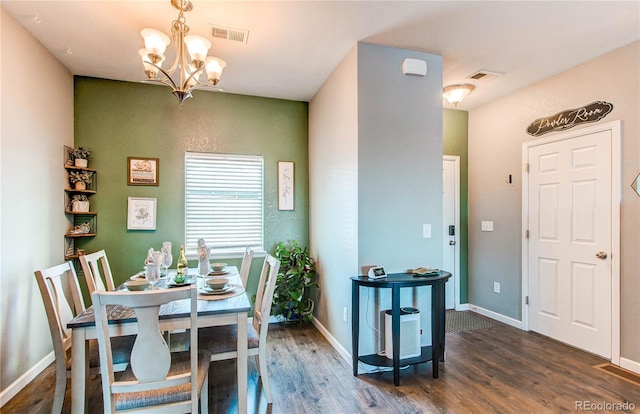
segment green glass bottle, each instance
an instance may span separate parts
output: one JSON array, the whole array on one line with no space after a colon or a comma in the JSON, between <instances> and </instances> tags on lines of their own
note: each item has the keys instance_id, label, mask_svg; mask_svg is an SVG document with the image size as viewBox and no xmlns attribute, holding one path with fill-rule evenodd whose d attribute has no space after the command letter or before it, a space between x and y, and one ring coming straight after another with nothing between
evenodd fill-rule
<instances>
[{"instance_id":1,"label":"green glass bottle","mask_svg":"<svg viewBox=\"0 0 640 414\"><path fill-rule=\"evenodd\" d=\"M181 245L180 248L179 258L177 262L177 274L187 276L188 274L188 264L184 251L184 245Z\"/></svg>"}]
</instances>

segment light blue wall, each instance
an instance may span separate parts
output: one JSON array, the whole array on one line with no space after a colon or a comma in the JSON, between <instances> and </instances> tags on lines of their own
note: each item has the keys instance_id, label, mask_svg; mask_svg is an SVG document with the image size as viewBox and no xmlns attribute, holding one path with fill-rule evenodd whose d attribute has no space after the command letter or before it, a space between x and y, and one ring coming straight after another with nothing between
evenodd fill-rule
<instances>
[{"instance_id":1,"label":"light blue wall","mask_svg":"<svg viewBox=\"0 0 640 414\"><path fill-rule=\"evenodd\" d=\"M418 267L440 267L442 262L442 153L443 114L441 93L442 85L442 60L440 56L364 43L358 44L358 178L358 231L358 261L363 273L366 266L381 265L389 272L401 272ZM422 340L423 344L430 344L430 287L402 291L401 305L423 309L421 324L424 333ZM369 292L369 298L363 293L361 316L375 309L382 310L390 308L390 294ZM381 350L380 344L374 349L367 348L382 338L364 317L361 324L362 354ZM427 61L428 72L426 77L404 76L401 71L402 62L406 57ZM423 238L423 224L431 224L432 238ZM373 321L381 315L377 312L366 316Z\"/></svg>"},{"instance_id":2,"label":"light blue wall","mask_svg":"<svg viewBox=\"0 0 640 414\"><path fill-rule=\"evenodd\" d=\"M364 265L383 265L389 272L400 272L413 267L426 266L439 267L442 260L442 69L441 57L418 52L364 43L359 43L355 52L351 51L310 103L310 233L312 249L320 265L320 288L317 296L323 304L316 313L316 318L338 342L345 356L351 353L350 317L343 322L343 307L351 311L349 277L362 274ZM379 351L382 338L378 333L378 311L390 308L390 298L382 292L378 295L363 290L361 313L361 354ZM408 289L402 296L403 306L430 307L430 289L426 287L412 291ZM428 73L426 77L412 77L401 74L403 58L415 58L427 61ZM331 215L339 217L343 227L330 234L324 230L325 223L316 218ZM432 224L432 239L422 239L422 226L426 223ZM334 188L344 204L326 197L331 195ZM422 318L423 332L429 333L428 316ZM344 172L345 181L336 176L336 171ZM422 343L430 343L430 337L426 333ZM336 258L330 252L340 252ZM345 120L345 109L350 116ZM328 296L338 300L325 300Z\"/></svg>"}]
</instances>

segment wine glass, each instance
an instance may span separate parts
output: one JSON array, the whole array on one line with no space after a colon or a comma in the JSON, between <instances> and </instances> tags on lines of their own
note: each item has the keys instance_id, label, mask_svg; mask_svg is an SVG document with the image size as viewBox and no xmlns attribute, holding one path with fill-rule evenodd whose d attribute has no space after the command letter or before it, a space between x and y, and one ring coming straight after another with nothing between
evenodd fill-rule
<instances>
[{"instance_id":1,"label":"wine glass","mask_svg":"<svg viewBox=\"0 0 640 414\"><path fill-rule=\"evenodd\" d=\"M165 268L165 272L166 276L168 276L168 272L171 265L172 265L173 259L172 255L169 253L170 254L165 253L162 264Z\"/></svg>"}]
</instances>

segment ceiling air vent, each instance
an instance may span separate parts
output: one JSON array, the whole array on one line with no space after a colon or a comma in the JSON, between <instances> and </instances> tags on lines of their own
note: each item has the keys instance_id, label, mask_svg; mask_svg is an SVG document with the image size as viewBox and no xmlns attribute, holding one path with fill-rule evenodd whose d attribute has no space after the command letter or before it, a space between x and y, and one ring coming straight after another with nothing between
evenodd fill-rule
<instances>
[{"instance_id":1,"label":"ceiling air vent","mask_svg":"<svg viewBox=\"0 0 640 414\"><path fill-rule=\"evenodd\" d=\"M482 70L480 70L467 77L468 79L481 80L486 80L494 78L503 75L503 73L492 71Z\"/></svg>"},{"instance_id":2,"label":"ceiling air vent","mask_svg":"<svg viewBox=\"0 0 640 414\"><path fill-rule=\"evenodd\" d=\"M248 39L248 30L243 30L235 29L219 26L211 26L211 36L214 38L229 40L234 41L241 42L246 44Z\"/></svg>"}]
</instances>

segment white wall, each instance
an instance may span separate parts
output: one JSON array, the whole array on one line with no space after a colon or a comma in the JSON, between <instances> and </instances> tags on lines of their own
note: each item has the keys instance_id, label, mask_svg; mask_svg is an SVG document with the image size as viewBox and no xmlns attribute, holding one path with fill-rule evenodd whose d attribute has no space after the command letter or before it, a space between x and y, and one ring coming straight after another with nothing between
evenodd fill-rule
<instances>
[{"instance_id":1,"label":"white wall","mask_svg":"<svg viewBox=\"0 0 640 414\"><path fill-rule=\"evenodd\" d=\"M63 145L73 146L73 76L1 7L1 85L0 166L1 193L0 220L1 232L0 259L0 385L3 404L10 397L18 379L52 352L51 339L42 301L33 273L37 269L61 263L64 259L63 235L68 226L64 213L64 188L66 184L66 174L63 168Z\"/></svg>"},{"instance_id":2,"label":"white wall","mask_svg":"<svg viewBox=\"0 0 640 414\"><path fill-rule=\"evenodd\" d=\"M351 309L351 283L348 277L362 274L365 266L382 265L390 272L402 272L409 268L422 266L439 267L442 260L442 62L440 56L359 42L356 51L351 51L310 103L310 227L311 253L317 257L320 269L320 286L315 317L347 352L351 352L351 318L343 322L343 308ZM390 308L390 296L381 291L376 294L371 290L361 296L361 355L380 350L381 338L376 331L379 310ZM401 300L402 306L430 307L430 287L404 291ZM413 77L402 75L401 68L403 59L408 57L426 60L429 67L427 77ZM422 319L423 343L430 343L430 319L426 315ZM432 225L432 239L422 238L422 226L425 222Z\"/></svg>"},{"instance_id":3,"label":"white wall","mask_svg":"<svg viewBox=\"0 0 640 414\"><path fill-rule=\"evenodd\" d=\"M612 103L615 109L600 122L622 120L622 191L621 216L621 357L640 363L640 257L637 250L640 245L640 199L630 186L640 169L640 41L629 45L475 109L469 112L469 285L470 303L521 320L521 272L521 146L523 142L535 139L526 133L526 127L535 119L600 100ZM481 220L494 220L494 232L480 232ZM493 294L493 281L501 282L501 295ZM513 186L504 183L509 174L513 174Z\"/></svg>"}]
</instances>

